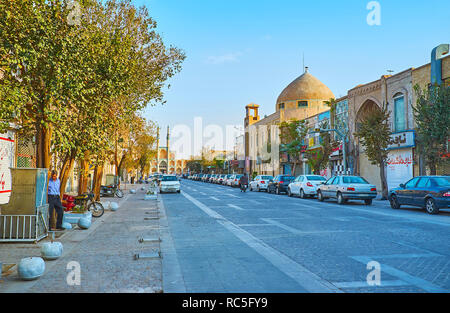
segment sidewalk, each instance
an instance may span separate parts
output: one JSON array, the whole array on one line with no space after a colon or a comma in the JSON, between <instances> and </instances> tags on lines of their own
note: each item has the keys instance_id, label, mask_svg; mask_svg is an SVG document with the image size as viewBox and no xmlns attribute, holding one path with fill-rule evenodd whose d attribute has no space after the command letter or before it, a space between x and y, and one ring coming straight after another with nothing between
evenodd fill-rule
<instances>
[{"instance_id":1,"label":"sidewalk","mask_svg":"<svg viewBox=\"0 0 450 313\"><path fill-rule=\"evenodd\" d=\"M110 211L105 208L105 214L98 219L94 219L91 227L87 230L81 230L76 226L56 240L62 242L64 249L63 255L56 261L46 261L46 271L42 277L37 280L28 282L19 279L17 273L17 266L13 267L11 273L0 280L0 292L135 292L148 292L153 293L162 291L162 263L160 258L135 260L134 255L138 253L160 252L160 242L139 243L138 238L160 237L159 219L144 220L144 218L159 216L159 212L156 200L144 201L144 191L140 190L142 186L136 185L137 194L133 195L129 194L129 185L124 198L120 200L116 198L104 198L101 202L114 201L119 203L119 210L115 212ZM45 239L36 244L0 244L0 259L4 263L18 263L22 257L40 256L40 248L44 242L48 243L49 239ZM77 286L68 286L66 279L70 270L66 269L67 264L72 261L79 262L81 270L81 284Z\"/></svg>"}]
</instances>

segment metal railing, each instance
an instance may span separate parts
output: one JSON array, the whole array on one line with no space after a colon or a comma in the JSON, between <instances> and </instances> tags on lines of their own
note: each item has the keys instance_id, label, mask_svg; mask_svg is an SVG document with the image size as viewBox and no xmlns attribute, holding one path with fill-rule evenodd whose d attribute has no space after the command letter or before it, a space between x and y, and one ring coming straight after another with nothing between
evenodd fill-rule
<instances>
[{"instance_id":1,"label":"metal railing","mask_svg":"<svg viewBox=\"0 0 450 313\"><path fill-rule=\"evenodd\" d=\"M48 235L48 228L46 218L44 215L43 210L38 210L37 214L31 215L0 215L0 242L36 242L44 238Z\"/></svg>"}]
</instances>

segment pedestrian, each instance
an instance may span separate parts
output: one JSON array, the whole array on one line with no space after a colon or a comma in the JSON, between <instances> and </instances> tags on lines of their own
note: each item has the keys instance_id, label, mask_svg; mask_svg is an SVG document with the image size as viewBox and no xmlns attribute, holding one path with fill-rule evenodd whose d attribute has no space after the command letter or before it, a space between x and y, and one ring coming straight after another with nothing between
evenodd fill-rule
<instances>
[{"instance_id":1,"label":"pedestrian","mask_svg":"<svg viewBox=\"0 0 450 313\"><path fill-rule=\"evenodd\" d=\"M53 211L55 210L57 216L56 223L56 230L64 230L62 227L63 217L64 211L61 203L60 194L60 181L57 176L57 172L53 170L51 173L51 177L49 181L48 188L48 192L49 214L49 218L50 224L53 218Z\"/></svg>"}]
</instances>

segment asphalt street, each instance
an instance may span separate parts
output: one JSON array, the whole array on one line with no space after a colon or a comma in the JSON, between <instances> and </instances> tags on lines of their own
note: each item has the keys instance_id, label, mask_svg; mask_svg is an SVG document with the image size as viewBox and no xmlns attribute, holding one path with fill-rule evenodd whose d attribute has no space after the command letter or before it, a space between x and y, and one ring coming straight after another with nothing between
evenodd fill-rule
<instances>
[{"instance_id":1,"label":"asphalt street","mask_svg":"<svg viewBox=\"0 0 450 313\"><path fill-rule=\"evenodd\" d=\"M320 203L315 199L303 199L260 192L241 193L240 189L187 180L182 180L181 194L162 194L161 198L165 209L177 266L171 266L171 277L178 277L183 286L164 287L165 292L257 292L450 292L450 211L444 210L438 215L428 215L425 211L415 208L391 209L387 201L375 201L369 207L356 200L344 205L338 205L333 199ZM368 267L368 262L378 262L380 269L380 286L368 284L367 277L375 267Z\"/></svg>"}]
</instances>

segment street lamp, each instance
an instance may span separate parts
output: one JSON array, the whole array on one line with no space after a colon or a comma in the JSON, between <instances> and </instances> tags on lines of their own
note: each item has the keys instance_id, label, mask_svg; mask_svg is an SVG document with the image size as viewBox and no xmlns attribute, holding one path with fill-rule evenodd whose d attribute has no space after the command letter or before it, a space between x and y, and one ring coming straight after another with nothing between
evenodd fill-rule
<instances>
[{"instance_id":1,"label":"street lamp","mask_svg":"<svg viewBox=\"0 0 450 313\"><path fill-rule=\"evenodd\" d=\"M336 132L340 139L342 140L343 144L343 157L344 169L344 173L347 173L347 169L346 152L346 145L347 139L346 135L342 134L338 129L325 129L315 128L314 131L309 132L309 134L321 133L326 132Z\"/></svg>"}]
</instances>

